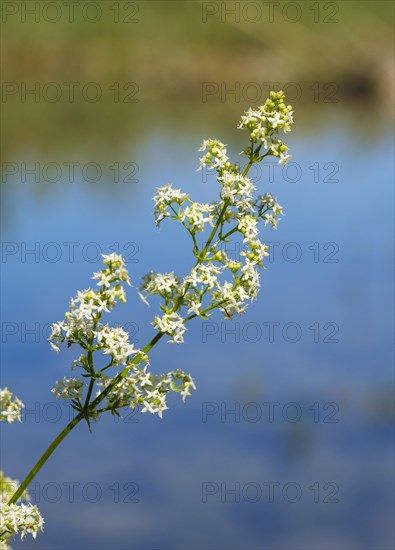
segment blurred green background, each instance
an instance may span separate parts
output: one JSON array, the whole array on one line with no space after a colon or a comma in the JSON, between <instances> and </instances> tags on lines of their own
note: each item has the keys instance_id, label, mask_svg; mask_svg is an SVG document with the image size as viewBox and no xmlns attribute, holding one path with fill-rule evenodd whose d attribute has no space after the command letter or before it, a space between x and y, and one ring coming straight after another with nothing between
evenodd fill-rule
<instances>
[{"instance_id":1,"label":"blurred green background","mask_svg":"<svg viewBox=\"0 0 395 550\"><path fill-rule=\"evenodd\" d=\"M44 2L3 2L2 65L4 82L17 84L3 96L3 158L11 161L24 146L33 147L40 158L63 154L64 150L104 154L125 149L125 142L141 143L162 125L170 131L199 133L212 123L227 125L244 109L265 99L271 82L279 83L276 88L285 87L290 100L297 101L299 130L313 131L327 117L333 117L333 103L339 103L336 116L350 118L357 133L373 134L382 120L390 118L393 100L392 69L393 35L393 2L387 1L297 2L296 7L289 2L216 2L148 0L144 2L118 2L102 1L90 7L82 2L72 12L59 2L59 11ZM97 83L103 95L98 102L89 102L83 97L82 89L89 82ZM30 89L40 82L38 104L33 95L23 96L22 82ZM65 82L76 82L75 99L69 102L70 85ZM202 102L205 83L215 83ZM120 86L119 102L115 101L115 82ZM56 83L60 97L54 87L45 88L46 83ZM87 90L94 99L96 87ZM236 89L240 92L226 94L226 90ZM136 84L123 90L128 81ZM138 99L138 104L127 102ZM24 13L28 9L37 13Z\"/></svg>"}]
</instances>

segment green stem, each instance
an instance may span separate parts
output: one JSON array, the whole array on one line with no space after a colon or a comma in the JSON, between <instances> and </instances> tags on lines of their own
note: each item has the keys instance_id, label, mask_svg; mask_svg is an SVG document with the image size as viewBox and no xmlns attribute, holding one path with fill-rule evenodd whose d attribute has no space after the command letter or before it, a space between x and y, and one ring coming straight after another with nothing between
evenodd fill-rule
<instances>
[{"instance_id":1,"label":"green stem","mask_svg":"<svg viewBox=\"0 0 395 550\"><path fill-rule=\"evenodd\" d=\"M220 225L225 214L225 213L230 201L227 199L224 203L223 207L219 215L217 222L213 228L211 232L204 248L202 252L202 259L200 260L200 264L204 259L207 251L211 244Z\"/></svg>"},{"instance_id":2,"label":"green stem","mask_svg":"<svg viewBox=\"0 0 395 550\"><path fill-rule=\"evenodd\" d=\"M254 155L258 155L261 149L263 144L261 143L254 152L253 150L251 156L249 163L245 168L242 174L243 177L245 177L248 173L252 165L256 162L254 159ZM264 157L267 156L268 153L264 155Z\"/></svg>"},{"instance_id":3,"label":"green stem","mask_svg":"<svg viewBox=\"0 0 395 550\"><path fill-rule=\"evenodd\" d=\"M93 377L92 377L90 381L90 382L85 402L83 406L83 408L85 412L87 415L88 407L95 381ZM93 365L93 355L91 350L89 350L87 356L88 364L89 366L91 375L95 376L95 373Z\"/></svg>"},{"instance_id":4,"label":"green stem","mask_svg":"<svg viewBox=\"0 0 395 550\"><path fill-rule=\"evenodd\" d=\"M25 491L30 483L34 478L48 459L63 440L80 421L84 418L84 414L80 413L66 426L49 446L23 481L19 487L13 495L9 501L9 504L13 504L16 503Z\"/></svg>"}]
</instances>

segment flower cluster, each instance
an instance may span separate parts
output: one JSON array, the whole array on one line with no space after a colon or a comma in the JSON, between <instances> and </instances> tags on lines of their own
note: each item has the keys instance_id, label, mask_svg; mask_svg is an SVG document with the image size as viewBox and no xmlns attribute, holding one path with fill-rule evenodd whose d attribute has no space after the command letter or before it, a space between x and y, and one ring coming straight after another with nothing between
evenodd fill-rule
<instances>
[{"instance_id":1,"label":"flower cluster","mask_svg":"<svg viewBox=\"0 0 395 550\"><path fill-rule=\"evenodd\" d=\"M222 175L219 175L218 180L221 184L221 199L229 201L229 204L241 209L252 206L248 199L251 199L253 192L256 188L248 177L244 176L237 172L238 168L237 167L230 171L222 171Z\"/></svg>"},{"instance_id":2,"label":"flower cluster","mask_svg":"<svg viewBox=\"0 0 395 550\"><path fill-rule=\"evenodd\" d=\"M16 534L20 533L22 540L27 534L31 534L35 539L38 532L43 529L44 521L37 507L29 503L25 504L9 503L9 501L19 486L18 482L4 475L3 471L0 471L0 549L6 550L10 550L9 542ZM16 419L20 420L20 409L25 406L17 397L13 397L6 387L0 390L1 411L0 415L0 419L12 423ZM31 499L26 491L21 494L20 500L27 501Z\"/></svg>"},{"instance_id":3,"label":"flower cluster","mask_svg":"<svg viewBox=\"0 0 395 550\"><path fill-rule=\"evenodd\" d=\"M152 295L158 295L165 299L166 304L173 302L179 298L180 294L180 279L173 273L175 272L160 274L162 273L155 273L151 271L143 277L143 282L139 290L144 292L145 294L141 292L139 294L143 301L148 305L149 305L145 296Z\"/></svg>"},{"instance_id":4,"label":"flower cluster","mask_svg":"<svg viewBox=\"0 0 395 550\"><path fill-rule=\"evenodd\" d=\"M86 347L88 346L93 331L95 331L99 320L103 312L109 312L116 304L118 300L122 302L126 301L125 291L121 284L124 282L130 284L128 273L125 267L125 263L121 255L113 254L103 256L103 262L106 268L94 274L93 279L97 280L101 290L87 289L83 291L79 291L76 297L71 300L70 307L70 311L66 312L64 321L53 324L52 331L49 340L53 349L58 352L60 345L67 341L69 345L73 343L78 343Z\"/></svg>"},{"instance_id":5,"label":"flower cluster","mask_svg":"<svg viewBox=\"0 0 395 550\"><path fill-rule=\"evenodd\" d=\"M181 191L172 188L171 184L158 188L154 197L155 205L155 212L154 212L156 223L159 226L162 220L166 217L180 220L186 229L191 233L201 232L205 230L206 224L213 226L214 220L214 205L192 202L187 194L181 193Z\"/></svg>"},{"instance_id":6,"label":"flower cluster","mask_svg":"<svg viewBox=\"0 0 395 550\"><path fill-rule=\"evenodd\" d=\"M8 540L20 532L22 541L26 534L31 534L35 539L38 532L43 530L44 521L36 505L28 504L9 504L2 502L0 504L1 509L0 520L0 529L1 535L7 546L8 544Z\"/></svg>"},{"instance_id":7,"label":"flower cluster","mask_svg":"<svg viewBox=\"0 0 395 550\"><path fill-rule=\"evenodd\" d=\"M180 393L184 401L190 394L190 389L197 389L191 376L179 369L165 374L156 375L147 371L148 365L147 363L144 368L134 367L113 387L107 398L107 407L109 410L116 411L120 408L125 407L129 407L133 409L138 406L142 407L141 412L149 412L153 414L157 414L161 418L164 411L168 409L166 399L168 393L173 392ZM105 388L111 383L111 378L107 377L102 377L100 385Z\"/></svg>"},{"instance_id":8,"label":"flower cluster","mask_svg":"<svg viewBox=\"0 0 395 550\"><path fill-rule=\"evenodd\" d=\"M112 328L108 324L98 327L98 330L91 332L96 337L97 341L96 349L101 349L105 355L110 355L112 359L112 365L118 365L125 364L130 356L136 353L134 345L129 342L129 334L121 327Z\"/></svg>"},{"instance_id":9,"label":"flower cluster","mask_svg":"<svg viewBox=\"0 0 395 550\"><path fill-rule=\"evenodd\" d=\"M88 410L90 396L95 383L104 390L111 389L106 395L106 406L103 410L108 410L117 415L120 408L141 406L143 412L157 413L161 418L166 406L166 394L170 391L180 391L185 399L194 384L191 377L181 371L170 372L166 375L155 376L147 371L148 365L148 358L141 350L135 349L129 340L129 334L121 327L114 328L100 322L103 311L108 311L116 304L112 300L114 289L117 294L114 298L125 299L120 282L129 283L129 277L121 255L104 256L103 262L106 268L93 276L102 288L98 291L89 290L77 293L77 298L72 300L70 310L66 315L66 320L55 324L50 339L53 347L66 341L79 344L84 351L73 363L72 369L79 369L82 377L64 378L58 381L52 391L56 397L71 401L73 408L96 420L98 411ZM148 295L157 294L164 298L169 310L180 297L180 280L173 273L161 274L148 273L144 278L142 288ZM162 317L156 316L152 324L161 332L171 335L174 343L182 343L185 329L183 319L175 312L166 312ZM99 352L110 357L110 363L99 370L95 370L93 353ZM124 370L110 376L107 369L123 365ZM83 399L87 384L87 378L91 379L85 403ZM138 366L142 362L147 363L144 369ZM99 390L96 395L101 396Z\"/></svg>"},{"instance_id":10,"label":"flower cluster","mask_svg":"<svg viewBox=\"0 0 395 550\"><path fill-rule=\"evenodd\" d=\"M170 183L166 185L158 188L155 197L155 215L156 223L158 226L164 217L171 217L176 214L173 209L173 212L169 212L168 208L171 204L175 205L177 209L181 205L189 199L188 195L183 193L178 189L173 189Z\"/></svg>"},{"instance_id":11,"label":"flower cluster","mask_svg":"<svg viewBox=\"0 0 395 550\"><path fill-rule=\"evenodd\" d=\"M289 132L293 122L291 106L284 105L284 92L272 92L265 104L255 110L251 109L242 117L238 128L248 128L250 135L250 146L243 152L250 160L243 172L238 165L230 162L226 145L215 139L205 139L199 151L204 153L200 160L200 168L206 167L217 172L217 179L220 186L220 200L210 204L193 203L188 195L172 189L171 185L159 188L154 196L156 222L160 222L165 217L179 221L191 234L194 245L193 251L197 261L190 274L181 279L172 274L149 273L144 279L141 288L144 301L152 294L160 294L165 300L164 315L155 317L153 324L158 330L172 336L171 343L182 343L187 318L180 310L185 306L187 315L207 317L213 309L219 309L227 319L244 312L249 301L256 299L260 285L258 268L263 267L264 258L268 255L268 247L259 240L259 222L275 229L284 211L270 192L254 197L256 188L248 176L248 171L253 164L270 155L279 157L279 162L284 163L289 159L288 148L278 137L279 131ZM231 236L237 233L241 235L245 247L238 259L230 258L221 245L228 243ZM210 226L211 232L207 242L201 251L197 245L196 233L204 231L206 225ZM261 155L262 146L268 151Z\"/></svg>"},{"instance_id":12,"label":"flower cluster","mask_svg":"<svg viewBox=\"0 0 395 550\"><path fill-rule=\"evenodd\" d=\"M103 263L107 268L98 272L94 274L92 278L98 281L98 285L106 288L110 287L112 283L117 283L121 281L125 282L130 285L130 280L127 269L126 269L124 260L122 256L115 253L107 255L103 255Z\"/></svg>"},{"instance_id":13,"label":"flower cluster","mask_svg":"<svg viewBox=\"0 0 395 550\"><path fill-rule=\"evenodd\" d=\"M199 150L199 151L203 152L207 151L204 156L202 156L200 160L200 164L199 168L206 166L210 169L221 170L229 169L231 166L227 154L227 150L225 145L221 142L217 140L210 139L204 140L202 145Z\"/></svg>"},{"instance_id":14,"label":"flower cluster","mask_svg":"<svg viewBox=\"0 0 395 550\"><path fill-rule=\"evenodd\" d=\"M15 504L9 504L8 501L20 485L17 481L5 476L0 470L0 549L10 550L9 542L16 534L20 533L22 540L27 534L31 534L35 539L38 532L43 530L44 521L37 507L29 503ZM21 496L20 500L28 501L31 499L26 491Z\"/></svg>"},{"instance_id":15,"label":"flower cluster","mask_svg":"<svg viewBox=\"0 0 395 550\"><path fill-rule=\"evenodd\" d=\"M251 143L260 143L274 156L279 158L279 164L286 164L291 157L288 153L288 146L278 138L278 132L281 130L286 133L291 131L291 124L293 124L293 116L292 106L284 104L285 95L282 91L276 92L272 91L265 104L256 109L249 109L241 119L239 126L240 129L247 128L250 134Z\"/></svg>"},{"instance_id":16,"label":"flower cluster","mask_svg":"<svg viewBox=\"0 0 395 550\"><path fill-rule=\"evenodd\" d=\"M15 396L6 388L0 390L0 420L12 423L16 420L21 421L21 410L25 406L21 400Z\"/></svg>"},{"instance_id":17,"label":"flower cluster","mask_svg":"<svg viewBox=\"0 0 395 550\"><path fill-rule=\"evenodd\" d=\"M176 312L166 313L161 317L157 315L152 323L153 326L159 331L167 334L173 337L169 342L178 344L183 342L183 334L186 329L183 318Z\"/></svg>"},{"instance_id":18,"label":"flower cluster","mask_svg":"<svg viewBox=\"0 0 395 550\"><path fill-rule=\"evenodd\" d=\"M214 217L213 212L215 207L212 205L201 203L193 203L182 211L180 216L180 220L187 223L191 230L196 232L200 232L204 231L206 222L212 226L214 222Z\"/></svg>"},{"instance_id":19,"label":"flower cluster","mask_svg":"<svg viewBox=\"0 0 395 550\"><path fill-rule=\"evenodd\" d=\"M62 398L65 400L72 399L82 399L82 394L84 386L84 381L78 378L69 378L64 377L63 379L56 382L55 387L51 391L57 399Z\"/></svg>"}]
</instances>

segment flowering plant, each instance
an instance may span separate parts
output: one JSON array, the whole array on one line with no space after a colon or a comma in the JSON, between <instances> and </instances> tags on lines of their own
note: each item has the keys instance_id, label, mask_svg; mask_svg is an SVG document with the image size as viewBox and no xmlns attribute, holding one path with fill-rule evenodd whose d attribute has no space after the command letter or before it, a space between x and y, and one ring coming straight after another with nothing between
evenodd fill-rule
<instances>
[{"instance_id":1,"label":"flowering plant","mask_svg":"<svg viewBox=\"0 0 395 550\"><path fill-rule=\"evenodd\" d=\"M244 169L230 162L225 144L212 138L204 141L201 148L200 167L215 171L220 188L219 199L209 204L193 202L189 196L169 184L158 188L154 197L156 222L158 226L167 218L178 221L190 235L195 262L189 274L182 279L173 273L148 273L143 278L138 294L147 305L150 296L157 295L161 298L160 311L151 322L157 333L144 348L136 349L123 329L110 327L102 318L120 302L126 302L125 284L131 285L123 257L114 253L103 257L104 268L93 275L97 287L77 292L64 319L53 325L49 341L54 351L59 352L62 345L77 346L82 350L72 366L75 376L57 381L52 391L56 397L66 400L76 412L75 416L51 444L21 484L0 474L1 497L0 548L8 548L9 540L19 532L22 538L29 532L34 538L43 527L43 520L36 506L22 502L28 500L26 489L35 476L60 443L80 421L85 420L91 430L91 422L107 411L119 416L124 408L141 408L141 412L149 412L160 417L167 408L166 399L169 392L180 393L184 401L196 387L191 376L179 369L158 376L150 372L149 351L166 335L172 344L183 343L187 323L195 317L206 319L217 308L227 320L244 313L249 303L257 298L260 283L258 268L262 268L269 248L258 239L259 221L276 229L283 208L271 194L254 195L256 189L248 175L251 166L268 156L278 157L280 164L289 161L288 147L279 137L280 131L289 132L293 122L291 106L284 105L284 92L271 92L270 97L260 108L247 110L238 127L249 131L249 146L241 153L249 159ZM0 392L0 419L10 423L21 419L22 402L6 389ZM231 260L221 246L237 233L241 234L245 246L240 261ZM108 364L99 369L95 362L98 353L108 358ZM209 235L202 246L198 245L197 235L207 230Z\"/></svg>"}]
</instances>

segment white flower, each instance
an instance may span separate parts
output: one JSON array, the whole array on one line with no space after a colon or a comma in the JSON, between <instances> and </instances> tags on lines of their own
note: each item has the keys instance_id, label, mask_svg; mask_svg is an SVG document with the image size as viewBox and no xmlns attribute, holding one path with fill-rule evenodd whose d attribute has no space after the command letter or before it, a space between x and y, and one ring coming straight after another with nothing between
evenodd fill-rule
<instances>
[{"instance_id":1,"label":"white flower","mask_svg":"<svg viewBox=\"0 0 395 550\"><path fill-rule=\"evenodd\" d=\"M280 123L281 124L282 119L281 118L281 113L279 112L275 112L273 116L271 116L267 117L267 119L270 123L273 129L277 127Z\"/></svg>"},{"instance_id":2,"label":"white flower","mask_svg":"<svg viewBox=\"0 0 395 550\"><path fill-rule=\"evenodd\" d=\"M63 379L56 382L55 387L51 391L57 399L62 397L64 400L71 399L81 399L84 385L84 381L78 378L73 378L67 379L65 376Z\"/></svg>"},{"instance_id":3,"label":"white flower","mask_svg":"<svg viewBox=\"0 0 395 550\"><path fill-rule=\"evenodd\" d=\"M148 302L146 297L140 292L138 292L138 295L143 302L149 307L150 307L150 306L149 302Z\"/></svg>"},{"instance_id":4,"label":"white flower","mask_svg":"<svg viewBox=\"0 0 395 550\"><path fill-rule=\"evenodd\" d=\"M222 175L217 180L222 184L221 197L224 200L229 200L231 204L235 204L238 208L244 203L248 207L250 207L250 202L248 201L252 196L255 187L249 178L241 175L226 171L224 171Z\"/></svg>"},{"instance_id":5,"label":"white flower","mask_svg":"<svg viewBox=\"0 0 395 550\"><path fill-rule=\"evenodd\" d=\"M290 159L291 158L292 158L290 154L286 154L282 152L281 151L280 156L279 164L283 164L286 165Z\"/></svg>"},{"instance_id":6,"label":"white flower","mask_svg":"<svg viewBox=\"0 0 395 550\"><path fill-rule=\"evenodd\" d=\"M169 296L173 294L179 294L182 290L180 287L180 280L173 272L169 273L156 273L151 271L143 277L143 283L140 288L148 294L156 294L165 295Z\"/></svg>"},{"instance_id":7,"label":"white flower","mask_svg":"<svg viewBox=\"0 0 395 550\"><path fill-rule=\"evenodd\" d=\"M178 344L183 342L183 334L186 329L183 318L178 314L174 312L165 314L161 317L159 316L155 316L154 320L151 324L158 330L161 332L169 334L173 338L168 342Z\"/></svg>"},{"instance_id":8,"label":"white flower","mask_svg":"<svg viewBox=\"0 0 395 550\"><path fill-rule=\"evenodd\" d=\"M224 314L224 318L231 319L235 314L240 315L246 310L247 306L246 302L250 297L248 293L244 290L242 286L236 285L235 287L231 282L226 282L222 285L220 285L213 295L217 302L222 303L219 308Z\"/></svg>"},{"instance_id":9,"label":"white flower","mask_svg":"<svg viewBox=\"0 0 395 550\"><path fill-rule=\"evenodd\" d=\"M185 281L195 287L200 283L205 286L209 289L213 288L217 283L217 275L221 273L222 269L212 263L208 264L201 264L192 270L189 276L185 277Z\"/></svg>"},{"instance_id":10,"label":"white flower","mask_svg":"<svg viewBox=\"0 0 395 550\"><path fill-rule=\"evenodd\" d=\"M192 314L192 313L198 316L200 315L201 305L201 303L199 302L192 302L190 305L189 309L187 310L188 314Z\"/></svg>"},{"instance_id":11,"label":"white flower","mask_svg":"<svg viewBox=\"0 0 395 550\"><path fill-rule=\"evenodd\" d=\"M252 240L257 238L258 233L258 229L257 225L258 225L257 219L249 214L245 214L238 220L238 227L239 231L243 234L244 238L244 242Z\"/></svg>"},{"instance_id":12,"label":"white flower","mask_svg":"<svg viewBox=\"0 0 395 550\"><path fill-rule=\"evenodd\" d=\"M265 224L266 226L269 222L271 224L272 228L276 229L279 220L276 219L274 214L272 213L270 214L265 214Z\"/></svg>"},{"instance_id":13,"label":"white flower","mask_svg":"<svg viewBox=\"0 0 395 550\"><path fill-rule=\"evenodd\" d=\"M175 212L169 212L168 207L172 204L180 205L184 202L188 200L189 196L178 189L173 189L172 185L170 184L157 188L156 193L154 196L155 208L155 219L158 226L163 218L167 216L173 216Z\"/></svg>"},{"instance_id":14,"label":"white flower","mask_svg":"<svg viewBox=\"0 0 395 550\"><path fill-rule=\"evenodd\" d=\"M241 281L242 288L248 293L250 299L254 300L257 297L260 285L260 277L259 273L254 264L247 259L246 264L242 267L241 272L242 272Z\"/></svg>"},{"instance_id":15,"label":"white flower","mask_svg":"<svg viewBox=\"0 0 395 550\"><path fill-rule=\"evenodd\" d=\"M283 214L282 207L281 205L276 202L275 203L272 208L273 214L275 216L280 215L278 214Z\"/></svg>"},{"instance_id":16,"label":"white flower","mask_svg":"<svg viewBox=\"0 0 395 550\"><path fill-rule=\"evenodd\" d=\"M293 114L292 107L284 103L285 94L282 92L276 92L272 91L268 100L256 110L250 109L241 118L238 128L242 129L247 128L250 133L250 137L254 143L260 142L271 154L279 158L279 163L286 164L291 157L287 153L288 148L281 140L274 138L281 129L285 133L289 132L293 123Z\"/></svg>"},{"instance_id":17,"label":"white flower","mask_svg":"<svg viewBox=\"0 0 395 550\"><path fill-rule=\"evenodd\" d=\"M207 222L212 226L214 221L213 213L214 205L204 204L193 202L190 206L186 207L182 214L180 218L183 221L187 220L193 231L199 232L203 231ZM208 214L208 217L204 217L205 214Z\"/></svg>"},{"instance_id":18,"label":"white flower","mask_svg":"<svg viewBox=\"0 0 395 550\"><path fill-rule=\"evenodd\" d=\"M153 414L157 414L161 418L164 411L168 409L166 402L166 395L158 390L156 389L147 392L146 398L143 402L143 407L141 412L149 412Z\"/></svg>"},{"instance_id":19,"label":"white flower","mask_svg":"<svg viewBox=\"0 0 395 550\"><path fill-rule=\"evenodd\" d=\"M140 376L138 382L141 388L142 387L143 388L145 386L152 386L152 374L147 372L146 373L147 366L145 366L145 368L141 371Z\"/></svg>"},{"instance_id":20,"label":"white flower","mask_svg":"<svg viewBox=\"0 0 395 550\"><path fill-rule=\"evenodd\" d=\"M137 350L134 349L134 345L129 343L129 334L121 327L112 328L108 324L104 325L100 325L97 330L91 333L96 337L99 347L103 352L103 353L111 356L113 364L118 365L127 363L129 356L135 354Z\"/></svg>"},{"instance_id":21,"label":"white flower","mask_svg":"<svg viewBox=\"0 0 395 550\"><path fill-rule=\"evenodd\" d=\"M254 239L248 242L247 249L241 252L241 255L247 257L251 264L256 264L261 267L263 266L263 261L264 257L269 256L269 247L258 240L260 239Z\"/></svg>"},{"instance_id":22,"label":"white flower","mask_svg":"<svg viewBox=\"0 0 395 550\"><path fill-rule=\"evenodd\" d=\"M21 400L15 396L6 388L0 390L0 420L11 424L16 420L21 421L21 411L25 406Z\"/></svg>"},{"instance_id":23,"label":"white flower","mask_svg":"<svg viewBox=\"0 0 395 550\"><path fill-rule=\"evenodd\" d=\"M191 391L189 390L193 389L196 390L196 387L194 382L191 377L190 379L184 382L184 389L180 392L183 400L185 403L186 398L191 395Z\"/></svg>"},{"instance_id":24,"label":"white flower","mask_svg":"<svg viewBox=\"0 0 395 550\"><path fill-rule=\"evenodd\" d=\"M92 278L97 280L98 287L99 286L103 286L107 288L109 288L111 284L111 272L101 271L94 274Z\"/></svg>"},{"instance_id":25,"label":"white flower","mask_svg":"<svg viewBox=\"0 0 395 550\"><path fill-rule=\"evenodd\" d=\"M210 139L204 140L202 145L198 150L203 152L206 151L208 152L200 158L199 170L206 166L210 169L215 169L220 172L226 168L230 167L226 146L221 142L217 140Z\"/></svg>"},{"instance_id":26,"label":"white flower","mask_svg":"<svg viewBox=\"0 0 395 550\"><path fill-rule=\"evenodd\" d=\"M77 292L77 296L70 301L70 311L66 312L64 321L52 324L52 330L49 340L52 349L57 352L59 351L59 346L66 341L73 342L80 342L84 340L88 340L98 320L101 316L103 312L109 312L117 303L117 301L126 302L126 295L122 283L130 284L130 280L122 256L114 253L107 255L103 255L103 263L107 268L94 274L93 278L98 280L98 284L102 290L96 290L88 289Z\"/></svg>"},{"instance_id":27,"label":"white flower","mask_svg":"<svg viewBox=\"0 0 395 550\"><path fill-rule=\"evenodd\" d=\"M0 531L6 535L11 536L20 533L22 541L26 534L31 534L35 539L38 532L43 530L44 521L37 507L30 504L7 504L1 501L0 506Z\"/></svg>"},{"instance_id":28,"label":"white flower","mask_svg":"<svg viewBox=\"0 0 395 550\"><path fill-rule=\"evenodd\" d=\"M123 281L130 285L130 281L129 277L128 272L125 266L125 262L122 256L115 253L107 255L103 255L103 264L109 267L97 273L94 273L93 278L98 280L98 285L103 287L109 288L110 284L114 282Z\"/></svg>"}]
</instances>

